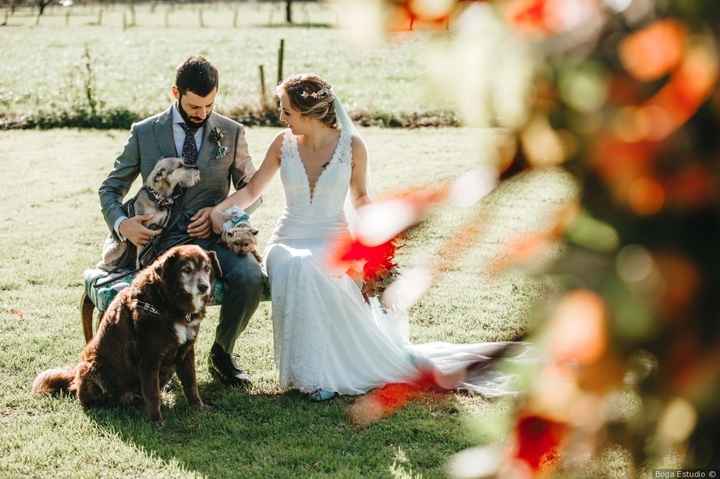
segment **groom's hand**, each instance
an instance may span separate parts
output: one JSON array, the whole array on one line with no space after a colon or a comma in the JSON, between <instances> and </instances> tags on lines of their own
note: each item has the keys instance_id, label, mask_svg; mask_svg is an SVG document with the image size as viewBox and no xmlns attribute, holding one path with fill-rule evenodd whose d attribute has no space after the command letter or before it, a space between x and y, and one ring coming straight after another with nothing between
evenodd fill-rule
<instances>
[{"instance_id":1,"label":"groom's hand","mask_svg":"<svg viewBox=\"0 0 720 479\"><path fill-rule=\"evenodd\" d=\"M118 227L118 230L121 235L136 246L136 247L141 248L151 241L153 237L161 232L158 230L152 230L146 227L145 223L153 218L153 213L143 215L135 216L123 220Z\"/></svg>"},{"instance_id":2,"label":"groom's hand","mask_svg":"<svg viewBox=\"0 0 720 479\"><path fill-rule=\"evenodd\" d=\"M217 207L212 210L210 217L211 221L211 226L214 232L218 234L222 233L223 223L224 225L225 220L224 216L220 209L219 210Z\"/></svg>"},{"instance_id":3,"label":"groom's hand","mask_svg":"<svg viewBox=\"0 0 720 479\"><path fill-rule=\"evenodd\" d=\"M191 237L203 239L209 237L212 231L212 227L210 215L213 208L211 207L206 207L201 209L191 218L191 222L188 226L187 231Z\"/></svg>"}]
</instances>

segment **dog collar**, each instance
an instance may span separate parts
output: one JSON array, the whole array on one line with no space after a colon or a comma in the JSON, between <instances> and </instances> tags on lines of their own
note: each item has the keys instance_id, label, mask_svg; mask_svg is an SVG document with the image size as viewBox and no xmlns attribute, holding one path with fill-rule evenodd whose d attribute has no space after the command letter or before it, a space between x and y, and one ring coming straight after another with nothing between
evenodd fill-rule
<instances>
[{"instance_id":1,"label":"dog collar","mask_svg":"<svg viewBox=\"0 0 720 479\"><path fill-rule=\"evenodd\" d=\"M158 317L162 316L161 315L160 311L154 306L152 304L137 300L135 300L135 305L144 311L154 316ZM191 323L192 319L192 313L187 313L184 319L187 323Z\"/></svg>"},{"instance_id":2,"label":"dog collar","mask_svg":"<svg viewBox=\"0 0 720 479\"><path fill-rule=\"evenodd\" d=\"M174 196L166 197L161 196L160 193L155 190L151 187L145 185L145 189L156 204L159 208L166 209L170 207L174 204L175 198Z\"/></svg>"},{"instance_id":3,"label":"dog collar","mask_svg":"<svg viewBox=\"0 0 720 479\"><path fill-rule=\"evenodd\" d=\"M136 300L135 303L136 307L138 307L144 311L155 316L160 317L161 315L160 311L157 308L150 304L142 301Z\"/></svg>"}]
</instances>

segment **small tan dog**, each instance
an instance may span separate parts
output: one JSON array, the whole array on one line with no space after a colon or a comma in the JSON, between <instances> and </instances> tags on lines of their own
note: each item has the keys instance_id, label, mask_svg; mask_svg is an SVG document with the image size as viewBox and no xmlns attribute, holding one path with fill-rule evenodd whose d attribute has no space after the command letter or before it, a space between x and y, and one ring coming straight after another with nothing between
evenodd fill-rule
<instances>
[{"instance_id":1,"label":"small tan dog","mask_svg":"<svg viewBox=\"0 0 720 479\"><path fill-rule=\"evenodd\" d=\"M169 219L173 204L176 198L176 187L190 188L200 182L200 176L198 167L185 164L181 158L164 158L159 161L148 176L143 187L139 191L133 200L128 204L129 216L154 215L145 224L147 228L155 230L162 230ZM128 246L127 242L120 241L111 233L105 240L101 262L96 266L101 269L111 270L126 262L124 258ZM139 268L139 260L142 250L138 250L134 265Z\"/></svg>"},{"instance_id":2,"label":"small tan dog","mask_svg":"<svg viewBox=\"0 0 720 479\"><path fill-rule=\"evenodd\" d=\"M223 226L223 230L221 236L221 241L234 253L238 255L252 254L260 264L262 260L257 251L257 242L256 237L258 230L251 226L249 219L249 215L235 206L224 211L226 220Z\"/></svg>"}]
</instances>

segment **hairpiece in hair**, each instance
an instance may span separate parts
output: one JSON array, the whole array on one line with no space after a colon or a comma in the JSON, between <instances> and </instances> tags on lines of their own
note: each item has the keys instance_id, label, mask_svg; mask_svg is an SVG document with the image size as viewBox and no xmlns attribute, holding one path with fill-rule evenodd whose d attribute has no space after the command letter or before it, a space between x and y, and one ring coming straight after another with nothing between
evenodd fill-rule
<instances>
[{"instance_id":1,"label":"hairpiece in hair","mask_svg":"<svg viewBox=\"0 0 720 479\"><path fill-rule=\"evenodd\" d=\"M301 98L306 98L310 97L315 99L319 99L322 97L331 96L332 91L330 87L322 87L319 91L311 92L304 90L300 93Z\"/></svg>"}]
</instances>

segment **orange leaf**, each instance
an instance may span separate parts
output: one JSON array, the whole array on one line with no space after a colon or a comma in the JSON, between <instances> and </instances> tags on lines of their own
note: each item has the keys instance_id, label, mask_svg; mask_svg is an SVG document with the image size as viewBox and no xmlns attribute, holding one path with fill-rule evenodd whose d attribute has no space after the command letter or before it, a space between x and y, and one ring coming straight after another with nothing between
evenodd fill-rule
<instances>
[{"instance_id":1,"label":"orange leaf","mask_svg":"<svg viewBox=\"0 0 720 479\"><path fill-rule=\"evenodd\" d=\"M682 59L686 34L685 27L673 20L660 20L628 36L619 46L619 55L624 67L637 79L644 81L652 81L667 73L678 65Z\"/></svg>"}]
</instances>

